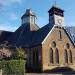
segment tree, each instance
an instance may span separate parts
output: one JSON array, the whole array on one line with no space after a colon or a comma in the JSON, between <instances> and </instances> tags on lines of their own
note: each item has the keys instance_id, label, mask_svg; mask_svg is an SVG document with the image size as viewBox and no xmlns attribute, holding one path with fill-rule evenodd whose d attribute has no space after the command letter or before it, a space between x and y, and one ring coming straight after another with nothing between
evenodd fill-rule
<instances>
[{"instance_id":1,"label":"tree","mask_svg":"<svg viewBox=\"0 0 75 75\"><path fill-rule=\"evenodd\" d=\"M16 58L19 59L25 59L25 51L21 48L16 48Z\"/></svg>"}]
</instances>

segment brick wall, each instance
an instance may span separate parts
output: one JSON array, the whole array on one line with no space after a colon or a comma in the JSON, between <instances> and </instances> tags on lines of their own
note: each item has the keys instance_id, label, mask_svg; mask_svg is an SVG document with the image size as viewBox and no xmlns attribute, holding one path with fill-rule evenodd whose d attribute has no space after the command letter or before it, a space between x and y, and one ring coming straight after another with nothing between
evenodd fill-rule
<instances>
[{"instance_id":1,"label":"brick wall","mask_svg":"<svg viewBox=\"0 0 75 75\"><path fill-rule=\"evenodd\" d=\"M47 37L47 39L45 40L42 45L42 59L43 59L42 64L43 64L43 70L51 69L56 67L65 67L65 66L71 66L74 65L74 54L75 52L74 51L75 49L73 45L68 37L63 28L54 28L53 31L50 33L50 35ZM49 54L50 53L50 48L52 48L53 49L53 52L55 54L55 49L57 48L59 52L59 64L56 64L55 61L54 61L54 64L52 64L50 63L50 54ZM67 49L68 52L70 50L72 51L72 61L73 61L73 63L70 63L68 59L68 64L65 63L64 61L64 50ZM52 47L52 43L54 41L56 42L56 47ZM70 48L68 49L66 48L66 44L69 43L70 46ZM61 39L60 39L60 33L59 33L59 30L61 31ZM54 56L55 57L55 56ZM55 59L54 60L55 60Z\"/></svg>"}]
</instances>

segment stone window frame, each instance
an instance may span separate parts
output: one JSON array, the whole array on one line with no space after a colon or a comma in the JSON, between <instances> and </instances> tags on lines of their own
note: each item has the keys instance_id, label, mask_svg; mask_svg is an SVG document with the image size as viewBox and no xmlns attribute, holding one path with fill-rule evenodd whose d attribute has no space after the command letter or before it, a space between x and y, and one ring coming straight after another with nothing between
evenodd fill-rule
<instances>
[{"instance_id":1,"label":"stone window frame","mask_svg":"<svg viewBox=\"0 0 75 75\"><path fill-rule=\"evenodd\" d=\"M68 63L68 52L65 48L64 55L64 59L65 63L69 64Z\"/></svg>"},{"instance_id":2,"label":"stone window frame","mask_svg":"<svg viewBox=\"0 0 75 75\"><path fill-rule=\"evenodd\" d=\"M53 46L51 47L56 47L56 42L54 40L51 45Z\"/></svg>"},{"instance_id":3,"label":"stone window frame","mask_svg":"<svg viewBox=\"0 0 75 75\"><path fill-rule=\"evenodd\" d=\"M72 58L72 52L73 51L69 50L69 62L72 63L73 63Z\"/></svg>"},{"instance_id":4,"label":"stone window frame","mask_svg":"<svg viewBox=\"0 0 75 75\"><path fill-rule=\"evenodd\" d=\"M59 64L59 52L57 48L55 50L55 63L58 64Z\"/></svg>"},{"instance_id":5,"label":"stone window frame","mask_svg":"<svg viewBox=\"0 0 75 75\"><path fill-rule=\"evenodd\" d=\"M68 49L70 48L70 44L68 42L66 45L67 50Z\"/></svg>"},{"instance_id":6,"label":"stone window frame","mask_svg":"<svg viewBox=\"0 0 75 75\"><path fill-rule=\"evenodd\" d=\"M62 39L61 30L59 30L59 35L60 39L59 37L60 41Z\"/></svg>"},{"instance_id":7,"label":"stone window frame","mask_svg":"<svg viewBox=\"0 0 75 75\"><path fill-rule=\"evenodd\" d=\"M54 60L53 55L53 50L54 49L50 48L49 57L50 55L49 59L50 57L50 64L54 64L53 58Z\"/></svg>"}]
</instances>

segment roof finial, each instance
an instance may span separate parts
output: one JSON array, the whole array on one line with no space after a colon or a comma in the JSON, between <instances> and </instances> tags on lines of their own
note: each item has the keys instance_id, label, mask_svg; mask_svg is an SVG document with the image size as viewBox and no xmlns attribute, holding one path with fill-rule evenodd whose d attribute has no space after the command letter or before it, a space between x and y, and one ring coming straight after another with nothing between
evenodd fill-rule
<instances>
[{"instance_id":1,"label":"roof finial","mask_svg":"<svg viewBox=\"0 0 75 75\"><path fill-rule=\"evenodd\" d=\"M57 6L57 1L55 0L54 2L54 6Z\"/></svg>"}]
</instances>

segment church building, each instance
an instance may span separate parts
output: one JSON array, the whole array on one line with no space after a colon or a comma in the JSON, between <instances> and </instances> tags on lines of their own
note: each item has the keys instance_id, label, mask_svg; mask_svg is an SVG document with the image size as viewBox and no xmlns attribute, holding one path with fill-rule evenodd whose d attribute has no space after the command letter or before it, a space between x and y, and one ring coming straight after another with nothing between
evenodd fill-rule
<instances>
[{"instance_id":1,"label":"church building","mask_svg":"<svg viewBox=\"0 0 75 75\"><path fill-rule=\"evenodd\" d=\"M31 9L27 9L25 13L21 18L22 22L22 25L14 32L0 31L0 45L4 45L6 43L7 46L10 47L8 50L11 48L12 48L12 53L13 51L16 47L19 48L21 47L22 48L26 51L27 55L27 67L33 69L38 69L43 71L47 70L51 70L57 68L68 67L74 69L75 69L75 68L74 64L75 65L74 61L75 55L75 46L73 41L70 35L70 33L69 33L64 25L64 10L63 10L60 8L56 6L52 6L50 10L48 11L49 15L49 20L48 24L47 24L41 28L36 24L36 15L34 15ZM0 57L6 56L2 54L1 53L4 53L2 52L4 51L0 50ZM8 53L5 55L8 55L9 51ZM11 53L10 54L11 56Z\"/></svg>"}]
</instances>

